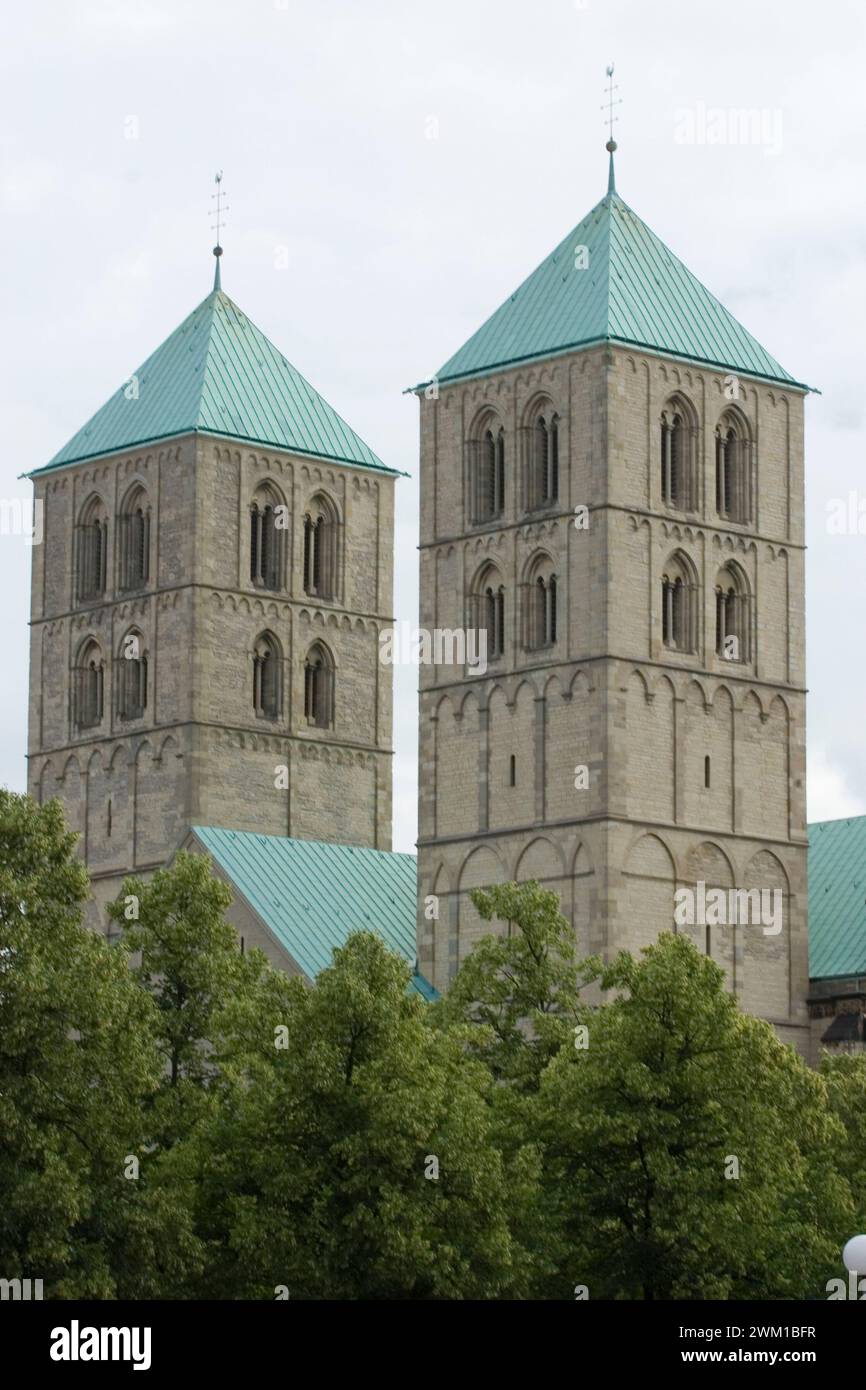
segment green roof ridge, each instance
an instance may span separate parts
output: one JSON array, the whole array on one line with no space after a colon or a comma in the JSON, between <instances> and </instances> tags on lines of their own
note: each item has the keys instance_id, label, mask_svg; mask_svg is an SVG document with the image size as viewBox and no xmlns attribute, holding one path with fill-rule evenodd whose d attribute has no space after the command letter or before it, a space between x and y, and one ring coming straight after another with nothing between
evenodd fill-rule
<instances>
[{"instance_id":1,"label":"green roof ridge","mask_svg":"<svg viewBox=\"0 0 866 1390\"><path fill-rule=\"evenodd\" d=\"M281 449L286 451L397 475L399 470L388 468L266 336L221 289L215 287L53 458L28 476L92 458L187 434L206 433Z\"/></svg>"},{"instance_id":2,"label":"green roof ridge","mask_svg":"<svg viewBox=\"0 0 866 1390\"><path fill-rule=\"evenodd\" d=\"M614 190L600 200L435 375L443 383L606 342L671 356L707 367L765 379L804 390L811 388L793 379ZM578 268L576 258L579 247L586 247L586 267Z\"/></svg>"}]
</instances>

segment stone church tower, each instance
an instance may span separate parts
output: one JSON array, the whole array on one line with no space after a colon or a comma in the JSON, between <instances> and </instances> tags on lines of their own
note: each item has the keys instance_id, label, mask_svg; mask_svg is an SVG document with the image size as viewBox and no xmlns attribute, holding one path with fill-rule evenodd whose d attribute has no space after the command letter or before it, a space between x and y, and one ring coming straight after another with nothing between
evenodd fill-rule
<instances>
[{"instance_id":1,"label":"stone church tower","mask_svg":"<svg viewBox=\"0 0 866 1390\"><path fill-rule=\"evenodd\" d=\"M533 878L558 892L582 953L637 950L674 925L675 892L690 887L697 919L677 926L718 962L745 1009L773 1021L781 1037L807 1052L803 400L808 388L793 380L624 203L615 190L612 154L609 192L419 394L421 409L421 624L428 629L486 629L488 669L451 664L420 668L419 968L441 989L485 929L467 896L472 887ZM780 909L769 930L729 889L759 889ZM724 889L736 921L700 907L713 889Z\"/></svg>"},{"instance_id":2,"label":"stone church tower","mask_svg":"<svg viewBox=\"0 0 866 1390\"><path fill-rule=\"evenodd\" d=\"M393 470L387 468L221 290L218 271L213 291L53 459L31 475L43 510L44 544L33 548L28 786L37 800L60 797L91 874L97 904L117 894L124 873L151 871L170 859L192 824L390 849L392 673L378 661L378 631L392 622Z\"/></svg>"}]
</instances>

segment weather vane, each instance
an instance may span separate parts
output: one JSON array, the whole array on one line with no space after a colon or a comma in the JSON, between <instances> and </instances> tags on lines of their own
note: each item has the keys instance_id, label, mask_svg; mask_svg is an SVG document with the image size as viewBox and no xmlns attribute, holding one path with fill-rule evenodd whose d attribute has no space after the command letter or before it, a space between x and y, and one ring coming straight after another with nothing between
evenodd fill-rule
<instances>
[{"instance_id":1,"label":"weather vane","mask_svg":"<svg viewBox=\"0 0 866 1390\"><path fill-rule=\"evenodd\" d=\"M619 90L618 84L614 84L613 79L615 65L611 63L606 69L606 75L608 79L608 86L606 93L607 118L609 137L606 148L611 154L618 148L613 136L613 127L619 118L614 115L614 107L622 102L622 98L615 98L613 94ZM600 109L605 110L605 103Z\"/></svg>"},{"instance_id":2,"label":"weather vane","mask_svg":"<svg viewBox=\"0 0 866 1390\"><path fill-rule=\"evenodd\" d=\"M223 173L221 169L215 176L216 192L210 197L216 200L216 220L210 224L216 231L216 244L213 249L213 253L216 259L216 265L214 281L214 290L221 289L220 278L220 266L219 259L222 254L222 248L220 242L220 234L224 215L229 209L228 205L222 205L222 183Z\"/></svg>"}]
</instances>

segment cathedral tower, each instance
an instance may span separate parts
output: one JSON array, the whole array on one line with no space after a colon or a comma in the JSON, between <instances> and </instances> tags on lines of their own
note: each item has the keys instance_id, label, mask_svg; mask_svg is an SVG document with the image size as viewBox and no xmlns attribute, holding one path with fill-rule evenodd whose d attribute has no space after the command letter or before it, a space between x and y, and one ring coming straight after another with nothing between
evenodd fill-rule
<instances>
[{"instance_id":1,"label":"cathedral tower","mask_svg":"<svg viewBox=\"0 0 866 1390\"><path fill-rule=\"evenodd\" d=\"M60 796L91 874L97 902L116 894L124 873L150 871L168 860L193 824L389 849L391 832L391 672L378 661L378 633L392 622L393 470L387 468L221 290L217 274L214 290L48 464L31 474L43 511L44 543L33 550L28 788L39 800Z\"/></svg>"},{"instance_id":2,"label":"cathedral tower","mask_svg":"<svg viewBox=\"0 0 866 1390\"><path fill-rule=\"evenodd\" d=\"M428 629L482 628L487 635L487 664L420 668L419 966L440 989L484 929L467 895L473 887L534 878L558 892L582 953L640 949L664 930L682 930L718 962L745 1009L773 1021L782 1037L805 1050L807 973L805 780L803 399L808 388L792 379L640 220L615 191L612 155L609 192L419 393L421 409L421 624Z\"/></svg>"}]
</instances>

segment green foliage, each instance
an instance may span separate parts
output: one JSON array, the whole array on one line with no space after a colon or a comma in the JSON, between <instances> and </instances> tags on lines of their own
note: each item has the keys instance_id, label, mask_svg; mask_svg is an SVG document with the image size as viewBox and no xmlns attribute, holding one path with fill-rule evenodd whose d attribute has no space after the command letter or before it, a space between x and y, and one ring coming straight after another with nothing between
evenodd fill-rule
<instances>
[{"instance_id":1,"label":"green foliage","mask_svg":"<svg viewBox=\"0 0 866 1390\"><path fill-rule=\"evenodd\" d=\"M130 978L125 957L82 924L89 883L56 801L39 807L29 799L0 790L0 1189L0 1271L6 1277L43 1278L46 1292L58 1297L111 1297L118 1287L114 1255L139 1196L124 1174L126 1156L141 1155L146 1138L145 1103L158 1084L159 1061L154 1042L154 1011L150 1001Z\"/></svg>"},{"instance_id":2,"label":"green foliage","mask_svg":"<svg viewBox=\"0 0 866 1390\"><path fill-rule=\"evenodd\" d=\"M495 1078L525 1090L536 1090L545 1067L560 1048L574 1037L574 1029L589 1017L580 1000L580 989L598 977L600 966L593 959L577 964L573 930L559 910L559 897L534 881L520 885L512 883L472 892L471 897L482 919L504 923L505 932L483 936L462 964L445 998L434 1007L433 1020L446 1029L461 1023L474 1025L466 1043L471 1053L486 1063Z\"/></svg>"},{"instance_id":3,"label":"green foliage","mask_svg":"<svg viewBox=\"0 0 866 1390\"><path fill-rule=\"evenodd\" d=\"M840 1130L828 1112L825 1085L791 1049L780 1044L768 1024L742 1014L725 987L722 971L683 937L665 934L636 961L624 953L603 973L603 987L617 994L595 1014L586 1050L563 1049L543 1078L538 1109L551 1187L569 1250L561 1268L563 1286L586 1283L593 1298L744 1298L803 1297L820 1291L852 1219L847 1186L834 1170L833 1157Z\"/></svg>"},{"instance_id":4,"label":"green foliage","mask_svg":"<svg viewBox=\"0 0 866 1390\"><path fill-rule=\"evenodd\" d=\"M429 1027L421 1001L408 993L409 969L375 935L355 934L311 988L294 979L268 999L246 1079L233 1077L211 1126L200 1131L200 1219L214 1251L208 1274L210 1294L273 1298L276 1286L287 1285L293 1298L491 1298L523 1289L522 1254L509 1232L509 1214L533 1175L526 1161L507 1174L500 1153L490 1144L489 1074L450 1037Z\"/></svg>"},{"instance_id":5,"label":"green foliage","mask_svg":"<svg viewBox=\"0 0 866 1390\"><path fill-rule=\"evenodd\" d=\"M43 1278L48 1297L273 1298L282 1285L293 1299L434 1299L569 1298L584 1283L592 1298L798 1298L823 1295L845 1239L866 1224L866 1057L833 1059L814 1072L761 1021L742 1015L718 967L683 937L665 935L636 959L579 962L556 896L534 884L506 885L472 895L484 920L508 925L476 944L443 1001L427 1007L409 989L409 967L370 932L353 935L313 986L273 970L259 952L243 955L225 914L232 897L203 857L183 855L145 882L131 877L108 912L125 932L119 949L82 925L89 884L58 806L0 792L0 1275Z\"/></svg>"},{"instance_id":6,"label":"green foliage","mask_svg":"<svg viewBox=\"0 0 866 1390\"><path fill-rule=\"evenodd\" d=\"M206 1048L213 1017L245 974L235 931L223 916L233 898L229 887L212 876L210 861L202 856L180 853L170 868L157 871L146 884L136 877L126 879L116 902L108 906L108 913L124 930L124 946L128 953L137 957L131 973L156 1004L159 1020L158 1035L172 1088L184 1080L201 1084L212 1068Z\"/></svg>"},{"instance_id":7,"label":"green foliage","mask_svg":"<svg viewBox=\"0 0 866 1390\"><path fill-rule=\"evenodd\" d=\"M866 1229L866 1056L844 1054L831 1057L825 1054L820 1065L820 1073L826 1086L830 1111L842 1127L834 1153L838 1170L848 1181L852 1195L855 1213L848 1234L859 1233Z\"/></svg>"}]
</instances>

